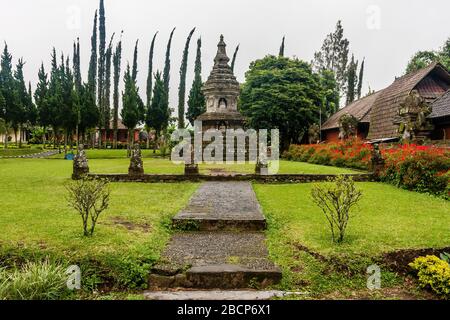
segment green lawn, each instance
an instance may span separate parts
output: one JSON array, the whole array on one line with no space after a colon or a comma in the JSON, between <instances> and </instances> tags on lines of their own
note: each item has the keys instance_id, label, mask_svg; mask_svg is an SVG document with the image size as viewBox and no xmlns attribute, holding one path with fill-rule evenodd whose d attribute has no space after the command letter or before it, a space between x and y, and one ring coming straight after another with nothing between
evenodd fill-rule
<instances>
[{"instance_id":1,"label":"green lawn","mask_svg":"<svg viewBox=\"0 0 450 320\"><path fill-rule=\"evenodd\" d=\"M171 217L184 207L192 193L196 190L197 185L189 183L175 184L143 184L123 183L111 185L111 206L100 218L95 235L91 238L83 238L82 233L81 218L68 206L65 199L66 191L64 185L70 182L72 163L64 160L42 159L0 159L0 192L1 198L0 243L3 254L10 252L15 260L19 256L48 255L63 259L67 262L75 263L88 261L86 267L100 263L114 281L130 282L139 282L142 274L132 268L154 262L171 234L168 227ZM146 269L140 271L148 273L148 265ZM102 160L106 163L113 160Z\"/></svg>"},{"instance_id":2,"label":"green lawn","mask_svg":"<svg viewBox=\"0 0 450 320\"><path fill-rule=\"evenodd\" d=\"M363 197L348 227L346 241L338 246L332 243L326 219L321 211L312 202L310 196L311 184L281 185L254 185L255 191L269 223L268 238L269 249L272 257L284 270L283 286L288 289L307 289L314 295L330 294L336 291L345 296L351 291L364 289L366 279L364 273L351 277L339 272L330 272L330 266L319 261L298 248L294 244L300 244L319 254L332 259L337 259L352 268L363 270L377 259L382 253L399 249L414 248L445 247L450 245L450 202L439 198L399 189L390 185L379 183L358 183L357 185L363 192ZM402 281L391 273L383 270L383 282L384 286L395 285Z\"/></svg>"},{"instance_id":3,"label":"green lawn","mask_svg":"<svg viewBox=\"0 0 450 320\"><path fill-rule=\"evenodd\" d=\"M89 287L95 288L100 278L110 285L128 289L138 285L144 285L151 264L157 260L170 235L170 218L184 207L199 184L192 183L154 184L126 183L111 183L112 194L111 207L101 216L94 238L82 237L81 218L66 205L64 185L71 182L72 161L59 159L0 159L0 198L2 205L0 213L0 262L7 266L17 262L49 256L66 264L81 264ZM366 281L365 268L376 261L382 253L405 248L444 247L450 245L450 202L439 198L399 189L387 184L375 183L357 183L363 191L363 198L349 226L346 241L340 245L332 244L326 221L323 215L310 199L311 184L273 185L254 184L254 188L269 223L267 234L270 254L274 260L283 270L282 289L308 291L307 298L350 297L356 292L364 291ZM126 173L130 161L118 151L93 150L89 161L91 172L106 173ZM350 173L355 171L296 162L280 161L280 173ZM185 166L172 164L168 159L148 157L143 159L146 173L182 174ZM299 249L295 244L300 244L319 254L343 263L360 272L351 276L335 270L330 265ZM203 164L200 171L207 173L224 171L253 173L253 165L209 165ZM382 283L385 288L395 288L402 285L403 278L383 269Z\"/></svg>"},{"instance_id":4,"label":"green lawn","mask_svg":"<svg viewBox=\"0 0 450 320\"><path fill-rule=\"evenodd\" d=\"M126 156L127 150L118 150L90 149L86 151L90 167L92 173L128 173L129 160ZM335 174L358 173L360 172L351 169L332 167L299 162L280 160L278 173L283 174ZM183 164L174 164L167 158L162 158L158 149L155 154L152 150L142 150L145 174L184 174L184 168ZM243 173L250 174L255 172L255 165L247 163L243 164L208 164L204 163L199 166L200 173L204 174L217 173ZM50 157L56 159L62 159L64 154L58 154ZM108 161L106 166L103 159L110 159L113 161Z\"/></svg>"}]
</instances>

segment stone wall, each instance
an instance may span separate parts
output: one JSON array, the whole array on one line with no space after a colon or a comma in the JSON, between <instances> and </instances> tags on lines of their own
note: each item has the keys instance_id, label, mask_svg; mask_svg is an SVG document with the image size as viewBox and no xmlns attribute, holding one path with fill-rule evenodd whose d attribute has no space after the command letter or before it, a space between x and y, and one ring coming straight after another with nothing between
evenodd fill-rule
<instances>
[{"instance_id":1,"label":"stone wall","mask_svg":"<svg viewBox=\"0 0 450 320\"><path fill-rule=\"evenodd\" d=\"M330 178L336 177L336 175L314 174L288 174L266 175L247 174L237 175L222 175L217 176L207 175L154 175L146 174L137 176L133 176L126 174L93 174L93 173L88 176L100 179L107 179L112 182L130 182L153 183L157 183L162 182L166 183L187 182L218 181L251 181L263 183L303 183L327 181ZM371 173L362 173L360 174L348 174L345 176L352 176L354 180L358 182L375 181L375 176Z\"/></svg>"}]
</instances>

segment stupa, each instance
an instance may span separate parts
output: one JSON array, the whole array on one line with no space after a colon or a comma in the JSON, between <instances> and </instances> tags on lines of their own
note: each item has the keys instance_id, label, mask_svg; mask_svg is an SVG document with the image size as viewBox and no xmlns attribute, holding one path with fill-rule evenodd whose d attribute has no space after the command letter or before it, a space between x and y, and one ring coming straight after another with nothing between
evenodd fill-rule
<instances>
[{"instance_id":1,"label":"stupa","mask_svg":"<svg viewBox=\"0 0 450 320\"><path fill-rule=\"evenodd\" d=\"M223 35L221 35L216 56L214 60L214 67L208 79L205 83L202 90L205 96L207 111L196 119L202 121L202 132L211 129L217 129L223 131L227 129L242 129L246 118L240 114L237 108L237 104L240 90L239 84L235 77L231 68L228 64L230 60L227 55L226 50L226 46Z\"/></svg>"}]
</instances>

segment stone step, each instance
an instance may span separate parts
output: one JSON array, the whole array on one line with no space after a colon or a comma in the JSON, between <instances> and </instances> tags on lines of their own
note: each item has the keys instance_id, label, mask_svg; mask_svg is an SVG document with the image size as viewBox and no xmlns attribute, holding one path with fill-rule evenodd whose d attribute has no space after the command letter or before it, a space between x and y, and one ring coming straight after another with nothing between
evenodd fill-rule
<instances>
[{"instance_id":1,"label":"stone step","mask_svg":"<svg viewBox=\"0 0 450 320\"><path fill-rule=\"evenodd\" d=\"M149 279L149 287L153 290L176 288L203 289L231 289L256 288L261 289L278 283L281 279L281 270L272 262L268 258L268 252L266 247L264 234L259 232L196 232L175 234L164 252L160 261L153 269Z\"/></svg>"},{"instance_id":2,"label":"stone step","mask_svg":"<svg viewBox=\"0 0 450 320\"><path fill-rule=\"evenodd\" d=\"M175 216L173 220L173 224L175 228L183 230L215 231L216 230L245 230L258 231L265 230L266 226L266 221L251 185L249 182L206 182L201 185L190 201L187 207Z\"/></svg>"},{"instance_id":3,"label":"stone step","mask_svg":"<svg viewBox=\"0 0 450 320\"><path fill-rule=\"evenodd\" d=\"M233 231L237 230L244 231L262 231L267 228L267 224L265 218L253 218L251 219L239 218L231 216L224 216L220 218L206 218L183 216L178 216L173 219L173 226L175 229L187 231Z\"/></svg>"},{"instance_id":4,"label":"stone step","mask_svg":"<svg viewBox=\"0 0 450 320\"><path fill-rule=\"evenodd\" d=\"M213 300L217 301L244 300L269 300L273 298L280 298L292 296L304 296L308 294L305 292L287 292L275 290L260 291L254 290L181 290L177 291L145 291L144 294L145 299L150 300L168 300L172 301L183 300Z\"/></svg>"}]
</instances>

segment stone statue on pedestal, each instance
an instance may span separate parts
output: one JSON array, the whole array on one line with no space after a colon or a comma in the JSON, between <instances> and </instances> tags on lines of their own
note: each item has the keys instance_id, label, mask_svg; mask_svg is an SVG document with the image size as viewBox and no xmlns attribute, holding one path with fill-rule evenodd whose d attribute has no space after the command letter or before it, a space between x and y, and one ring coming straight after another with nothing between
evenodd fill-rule
<instances>
[{"instance_id":1,"label":"stone statue on pedestal","mask_svg":"<svg viewBox=\"0 0 450 320\"><path fill-rule=\"evenodd\" d=\"M73 173L72 178L75 179L79 179L88 174L89 173L89 169L88 162L85 150L84 149L84 144L79 144L77 153L74 158L73 163Z\"/></svg>"},{"instance_id":2,"label":"stone statue on pedestal","mask_svg":"<svg viewBox=\"0 0 450 320\"><path fill-rule=\"evenodd\" d=\"M261 162L258 158L258 160L255 167L255 174L260 175L267 175L269 174L268 169L268 163L265 163Z\"/></svg>"},{"instance_id":3,"label":"stone statue on pedestal","mask_svg":"<svg viewBox=\"0 0 450 320\"><path fill-rule=\"evenodd\" d=\"M190 162L185 162L185 167L184 174L187 175L198 175L199 173L199 171L198 164L195 163L194 158L194 148L192 145L191 151L191 155Z\"/></svg>"},{"instance_id":4,"label":"stone statue on pedestal","mask_svg":"<svg viewBox=\"0 0 450 320\"><path fill-rule=\"evenodd\" d=\"M139 144L135 144L131 153L130 163L129 170L129 175L136 176L143 175L144 173L143 163Z\"/></svg>"},{"instance_id":5,"label":"stone statue on pedestal","mask_svg":"<svg viewBox=\"0 0 450 320\"><path fill-rule=\"evenodd\" d=\"M381 152L379 148L379 144L374 142L373 147L370 169L374 173L375 177L379 177L379 176L385 165L385 161L382 156Z\"/></svg>"}]
</instances>

